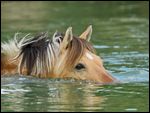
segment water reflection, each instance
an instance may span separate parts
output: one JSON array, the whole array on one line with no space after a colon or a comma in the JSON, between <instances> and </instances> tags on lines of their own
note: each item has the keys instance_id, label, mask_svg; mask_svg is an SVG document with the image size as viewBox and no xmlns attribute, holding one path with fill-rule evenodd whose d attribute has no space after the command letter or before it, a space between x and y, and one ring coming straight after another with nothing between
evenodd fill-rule
<instances>
[{"instance_id":1,"label":"water reflection","mask_svg":"<svg viewBox=\"0 0 150 113\"><path fill-rule=\"evenodd\" d=\"M12 111L59 111L71 111L69 110L78 111L83 111L81 110L88 111L93 111L102 109L101 105L105 102L106 97L100 96L101 95L97 96L92 92L98 88L91 84L74 84L68 83L71 85L59 83L57 84L49 83L52 81L50 81L43 84L37 83L20 84L14 85L16 84L10 85L4 85L2 90L1 91L3 99L1 100L5 103L7 103L11 104L11 108L10 106L3 106L2 109L6 109ZM99 88L101 87L99 86L98 86Z\"/></svg>"}]
</instances>

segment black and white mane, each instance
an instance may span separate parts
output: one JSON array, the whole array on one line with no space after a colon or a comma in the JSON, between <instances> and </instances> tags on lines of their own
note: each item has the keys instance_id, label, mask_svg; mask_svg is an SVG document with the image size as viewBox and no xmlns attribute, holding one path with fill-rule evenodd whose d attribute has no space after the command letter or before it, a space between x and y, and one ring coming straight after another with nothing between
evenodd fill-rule
<instances>
[{"instance_id":1,"label":"black and white mane","mask_svg":"<svg viewBox=\"0 0 150 113\"><path fill-rule=\"evenodd\" d=\"M18 68L19 74L22 74L24 69L28 70L26 71L27 75L33 75L38 76L40 77L42 72L42 74L45 73L41 76L43 77L44 75L46 77L48 73L50 73L52 69L53 65L54 67L54 62L56 61L58 53L59 53L59 46L63 39L61 33L54 32L53 38L48 37L48 33L41 33L33 37L28 34L20 40L17 38L18 34L15 34L14 40L10 42L14 45L16 45L15 49L19 48L18 49L18 53L14 59L15 60L19 58L20 59L19 62ZM2 45L2 50L5 51L6 47L6 46L10 46L5 44L7 43L3 44ZM12 48L7 47L10 49Z\"/></svg>"}]
</instances>

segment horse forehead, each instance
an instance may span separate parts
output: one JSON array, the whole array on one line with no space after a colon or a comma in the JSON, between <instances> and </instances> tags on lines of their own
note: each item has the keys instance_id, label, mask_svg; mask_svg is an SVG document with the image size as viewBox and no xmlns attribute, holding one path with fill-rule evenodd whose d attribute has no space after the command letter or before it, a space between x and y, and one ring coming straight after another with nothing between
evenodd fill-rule
<instances>
[{"instance_id":1,"label":"horse forehead","mask_svg":"<svg viewBox=\"0 0 150 113\"><path fill-rule=\"evenodd\" d=\"M84 58L82 59L86 58L86 62L90 61L97 64L102 64L102 59L98 56L97 55L92 53L88 51L86 51L85 54Z\"/></svg>"},{"instance_id":2,"label":"horse forehead","mask_svg":"<svg viewBox=\"0 0 150 113\"><path fill-rule=\"evenodd\" d=\"M90 53L86 52L85 54L88 59L93 60L94 58Z\"/></svg>"}]
</instances>

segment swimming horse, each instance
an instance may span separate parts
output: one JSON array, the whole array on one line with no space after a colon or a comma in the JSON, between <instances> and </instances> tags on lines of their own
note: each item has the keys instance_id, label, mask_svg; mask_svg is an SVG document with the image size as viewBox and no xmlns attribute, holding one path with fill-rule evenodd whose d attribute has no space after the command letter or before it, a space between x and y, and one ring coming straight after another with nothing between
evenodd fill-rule
<instances>
[{"instance_id":1,"label":"swimming horse","mask_svg":"<svg viewBox=\"0 0 150 113\"><path fill-rule=\"evenodd\" d=\"M9 41L9 43L2 43L1 64L1 73L4 74L10 74L12 75L18 72L20 74L26 75L30 75L42 78L74 78L80 80L88 80L97 82L102 83L111 83L115 81L116 81L116 79L110 75L104 67L103 64L102 59L98 56L97 56L93 47L91 43L89 42L91 38L92 32L92 26L90 26L78 37L73 36L72 29L72 27L70 27L66 30L65 34L61 33L55 32L51 40L46 32L39 35L32 37L31 37L28 33L26 36L19 40L16 38L18 34L16 34L14 40ZM30 38L26 38L29 37L30 36Z\"/></svg>"}]
</instances>

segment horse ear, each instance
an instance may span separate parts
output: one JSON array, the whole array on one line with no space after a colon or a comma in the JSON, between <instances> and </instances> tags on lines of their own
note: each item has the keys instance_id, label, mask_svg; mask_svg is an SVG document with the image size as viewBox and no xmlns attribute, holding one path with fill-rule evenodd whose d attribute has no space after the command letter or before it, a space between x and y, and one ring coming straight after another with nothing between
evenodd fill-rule
<instances>
[{"instance_id":1,"label":"horse ear","mask_svg":"<svg viewBox=\"0 0 150 113\"><path fill-rule=\"evenodd\" d=\"M73 38L72 29L72 27L69 27L66 31L64 38L60 46L60 48L61 50L66 49L67 46Z\"/></svg>"},{"instance_id":2,"label":"horse ear","mask_svg":"<svg viewBox=\"0 0 150 113\"><path fill-rule=\"evenodd\" d=\"M79 37L79 38L84 39L88 41L90 41L92 33L92 25L90 25Z\"/></svg>"}]
</instances>

